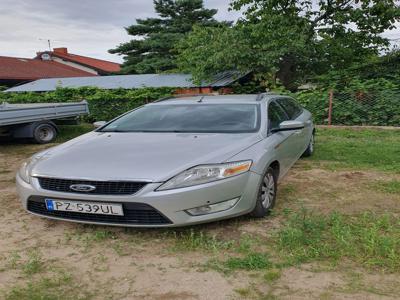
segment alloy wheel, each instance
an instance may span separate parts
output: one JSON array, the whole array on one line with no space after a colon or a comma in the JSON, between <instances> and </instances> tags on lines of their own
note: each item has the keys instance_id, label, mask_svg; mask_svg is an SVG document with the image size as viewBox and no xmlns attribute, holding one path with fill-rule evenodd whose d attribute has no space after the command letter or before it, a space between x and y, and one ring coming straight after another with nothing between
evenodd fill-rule
<instances>
[{"instance_id":1,"label":"alloy wheel","mask_svg":"<svg viewBox=\"0 0 400 300\"><path fill-rule=\"evenodd\" d=\"M265 209L269 209L273 202L275 194L275 180L274 176L270 173L267 173L264 178L263 181L261 189L261 201L262 205Z\"/></svg>"},{"instance_id":2,"label":"alloy wheel","mask_svg":"<svg viewBox=\"0 0 400 300\"><path fill-rule=\"evenodd\" d=\"M314 144L315 142L314 137L314 133L311 137L310 143L309 145L309 149L312 154L314 151Z\"/></svg>"}]
</instances>

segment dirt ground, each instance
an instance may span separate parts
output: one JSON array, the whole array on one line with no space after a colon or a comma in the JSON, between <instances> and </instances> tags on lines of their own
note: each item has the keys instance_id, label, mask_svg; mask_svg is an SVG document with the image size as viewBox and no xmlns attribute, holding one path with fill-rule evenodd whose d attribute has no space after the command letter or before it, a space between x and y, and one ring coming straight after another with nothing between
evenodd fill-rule
<instances>
[{"instance_id":1,"label":"dirt ground","mask_svg":"<svg viewBox=\"0 0 400 300\"><path fill-rule=\"evenodd\" d=\"M228 274L204 267L215 256L224 257L224 251L218 252L200 249L179 250L179 230L135 229L82 225L73 223L53 221L30 215L21 208L14 184L14 176L22 161L46 146L18 145L0 146L0 298L18 299L18 292L41 293L40 289L58 289L61 298L120 299L320 299L400 299L400 280L397 274L373 273L347 265L337 268L332 268L321 263L306 264L283 269L280 277L267 283L260 272L238 271ZM297 163L280 185L276 210L277 214L261 220L256 220L246 217L195 227L193 229L214 236L235 240L248 236L261 239L273 229L282 225L278 213L288 208L297 209L304 207L326 213L334 210L350 214L365 211L389 212L396 215L400 214L399 195L374 189L374 183L383 181L400 180L399 175L374 171L358 171L352 170L330 171L321 163L304 160Z\"/></svg>"}]
</instances>

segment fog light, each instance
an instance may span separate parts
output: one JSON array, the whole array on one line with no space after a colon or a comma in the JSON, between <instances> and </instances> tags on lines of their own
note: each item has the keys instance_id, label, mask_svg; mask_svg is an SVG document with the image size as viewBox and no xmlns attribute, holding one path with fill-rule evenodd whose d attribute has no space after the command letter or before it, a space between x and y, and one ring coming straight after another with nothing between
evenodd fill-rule
<instances>
[{"instance_id":1,"label":"fog light","mask_svg":"<svg viewBox=\"0 0 400 300\"><path fill-rule=\"evenodd\" d=\"M186 212L190 215L194 216L198 216L208 214L224 211L234 207L239 200L241 198L236 198L230 200L213 204L211 204L190 209L186 210Z\"/></svg>"}]
</instances>

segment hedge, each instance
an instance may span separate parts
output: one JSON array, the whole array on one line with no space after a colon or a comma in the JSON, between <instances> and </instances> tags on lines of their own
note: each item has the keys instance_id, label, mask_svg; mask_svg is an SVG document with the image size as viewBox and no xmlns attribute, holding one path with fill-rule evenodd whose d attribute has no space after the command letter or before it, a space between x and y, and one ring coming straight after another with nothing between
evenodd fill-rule
<instances>
[{"instance_id":1,"label":"hedge","mask_svg":"<svg viewBox=\"0 0 400 300\"><path fill-rule=\"evenodd\" d=\"M0 102L17 103L47 103L70 102L78 102L84 100L88 102L90 112L90 116L84 118L89 122L103 120L110 120L119 115L144 104L151 102L160 98L170 96L174 89L170 88L148 88L128 90L124 89L106 90L90 87L82 88L59 88L55 91L42 93L33 92L15 93L6 93L0 92Z\"/></svg>"},{"instance_id":2,"label":"hedge","mask_svg":"<svg viewBox=\"0 0 400 300\"><path fill-rule=\"evenodd\" d=\"M352 125L387 125L400 126L400 84L398 80L391 81L380 79L361 81L356 79L345 86L335 86L331 88L323 88L293 93L281 89L276 92L293 96L306 108L312 112L316 124L326 124L328 113L329 90L334 90L333 109L333 124ZM125 112L144 104L172 94L174 88L148 88L128 90L122 89L106 90L90 87L83 88L60 88L53 92L39 93L6 93L0 92L0 103L4 101L11 103L30 103L73 102L87 100L89 105L90 115L84 119L89 122L101 120L109 120ZM239 88L235 87L235 92L260 92L260 87L252 85Z\"/></svg>"},{"instance_id":3,"label":"hedge","mask_svg":"<svg viewBox=\"0 0 400 300\"><path fill-rule=\"evenodd\" d=\"M400 83L397 81L390 81L382 78L371 80L359 80L355 79L346 86L335 86L331 88L300 92L293 95L302 105L312 112L316 123L321 124L326 124L328 115L329 99L329 92L333 91L332 124L337 125L359 125L400 126Z\"/></svg>"}]
</instances>

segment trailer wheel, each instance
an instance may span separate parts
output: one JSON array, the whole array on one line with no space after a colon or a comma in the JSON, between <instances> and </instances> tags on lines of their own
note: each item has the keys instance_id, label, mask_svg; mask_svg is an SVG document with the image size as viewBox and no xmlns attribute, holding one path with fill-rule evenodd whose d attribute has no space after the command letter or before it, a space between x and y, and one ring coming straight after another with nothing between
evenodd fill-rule
<instances>
[{"instance_id":1,"label":"trailer wheel","mask_svg":"<svg viewBox=\"0 0 400 300\"><path fill-rule=\"evenodd\" d=\"M54 141L57 136L57 132L56 128L52 125L47 123L41 123L36 126L33 130L33 139L36 143L43 144L49 143L53 141Z\"/></svg>"}]
</instances>

